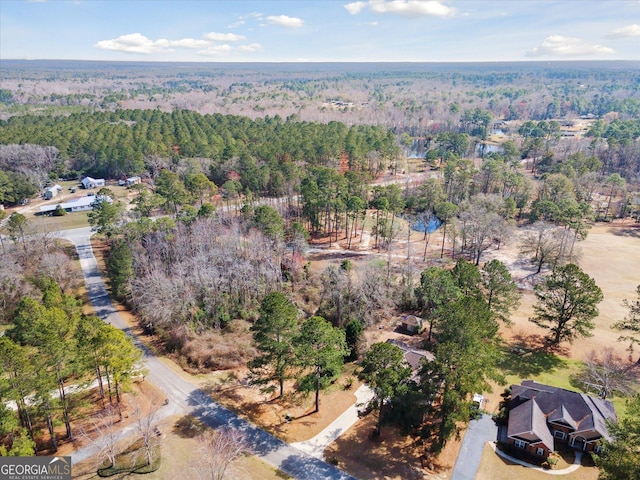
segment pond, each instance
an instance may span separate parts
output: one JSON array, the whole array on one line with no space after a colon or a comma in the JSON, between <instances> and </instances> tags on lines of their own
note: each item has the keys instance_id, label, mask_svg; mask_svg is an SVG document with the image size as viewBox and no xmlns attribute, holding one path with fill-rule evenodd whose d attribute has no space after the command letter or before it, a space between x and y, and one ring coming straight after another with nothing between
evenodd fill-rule
<instances>
[{"instance_id":1,"label":"pond","mask_svg":"<svg viewBox=\"0 0 640 480\"><path fill-rule=\"evenodd\" d=\"M500 145L488 144L483 143L479 143L476 148L477 152L477 154L481 156L485 155L489 153L502 153L504 152L504 148Z\"/></svg>"},{"instance_id":2,"label":"pond","mask_svg":"<svg viewBox=\"0 0 640 480\"><path fill-rule=\"evenodd\" d=\"M432 233L436 231L442 224L441 220L433 215L429 220L427 225L424 220L420 219L414 222L411 226L412 230L417 231L424 233Z\"/></svg>"}]
</instances>

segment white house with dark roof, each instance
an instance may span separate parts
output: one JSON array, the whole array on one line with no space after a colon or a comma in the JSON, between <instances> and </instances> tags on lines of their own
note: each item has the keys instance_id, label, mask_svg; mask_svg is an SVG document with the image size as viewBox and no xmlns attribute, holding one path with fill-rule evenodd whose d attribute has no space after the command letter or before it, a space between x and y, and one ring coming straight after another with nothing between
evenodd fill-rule
<instances>
[{"instance_id":1,"label":"white house with dark roof","mask_svg":"<svg viewBox=\"0 0 640 480\"><path fill-rule=\"evenodd\" d=\"M617 420L612 402L580 393L525 380L519 385L511 385L511 399L509 403L509 417L507 429L507 436L510 444L530 454L546 458L552 451L557 451L560 442L582 451L599 451L597 441L603 438L610 440L605 420Z\"/></svg>"}]
</instances>

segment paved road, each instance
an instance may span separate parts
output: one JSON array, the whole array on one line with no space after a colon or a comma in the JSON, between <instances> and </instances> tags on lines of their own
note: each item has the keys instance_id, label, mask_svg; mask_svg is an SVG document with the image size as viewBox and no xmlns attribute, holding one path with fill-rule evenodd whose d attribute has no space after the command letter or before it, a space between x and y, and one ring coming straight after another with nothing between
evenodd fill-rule
<instances>
[{"instance_id":1,"label":"paved road","mask_svg":"<svg viewBox=\"0 0 640 480\"><path fill-rule=\"evenodd\" d=\"M215 402L204 392L178 375L164 364L133 337L137 344L143 351L149 373L146 378L162 390L169 400L167 407L160 414L164 416L173 413L191 413L211 427L228 426L234 427L244 432L253 453L269 464L296 478L314 480L326 479L355 480L335 467L305 453L251 424ZM80 259L80 263L86 283L88 292L97 315L105 321L131 334L128 326L116 311L108 295L105 285L97 267L97 263L90 243L91 229L89 227L60 232L60 236L74 243ZM75 456L74 461L78 461L83 456L90 454L91 450L87 449Z\"/></svg>"},{"instance_id":2,"label":"paved road","mask_svg":"<svg viewBox=\"0 0 640 480\"><path fill-rule=\"evenodd\" d=\"M497 428L490 415L484 414L482 418L471 421L464 438L452 475L452 480L474 480L483 452L485 444L490 441L495 441L497 437Z\"/></svg>"}]
</instances>

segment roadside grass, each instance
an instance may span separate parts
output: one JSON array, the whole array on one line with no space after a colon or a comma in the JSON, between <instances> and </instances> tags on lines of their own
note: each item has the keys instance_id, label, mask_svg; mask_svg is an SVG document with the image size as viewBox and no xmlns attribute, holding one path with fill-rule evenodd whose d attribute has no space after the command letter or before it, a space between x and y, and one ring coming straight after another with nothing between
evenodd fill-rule
<instances>
[{"instance_id":1,"label":"roadside grass","mask_svg":"<svg viewBox=\"0 0 640 480\"><path fill-rule=\"evenodd\" d=\"M89 226L87 212L74 212L60 217L48 216L30 216L28 217L30 227L35 231L40 231L51 232L63 230L87 227Z\"/></svg>"},{"instance_id":2,"label":"roadside grass","mask_svg":"<svg viewBox=\"0 0 640 480\"><path fill-rule=\"evenodd\" d=\"M201 454L199 450L200 444L199 434L207 429L200 421L189 415L174 415L161 421L159 427L162 434L159 439L162 456L162 461L157 471L145 474L143 478L147 480L158 480L199 478L196 471L198 459ZM227 478L253 478L265 480L291 479L291 477L271 466L254 455L246 454L231 466ZM96 456L73 465L73 478L80 480L87 480L99 478L97 471ZM128 440L124 439L119 445L123 450L128 448ZM111 478L133 478L137 476L125 474Z\"/></svg>"},{"instance_id":3,"label":"roadside grass","mask_svg":"<svg viewBox=\"0 0 640 480\"><path fill-rule=\"evenodd\" d=\"M150 473L159 469L161 464L160 444L153 447L151 454L151 463L147 462L142 439L139 439L125 450L116 456L114 465L105 466L98 469L98 475L101 477L111 477L111 476L131 473L144 474Z\"/></svg>"}]
</instances>

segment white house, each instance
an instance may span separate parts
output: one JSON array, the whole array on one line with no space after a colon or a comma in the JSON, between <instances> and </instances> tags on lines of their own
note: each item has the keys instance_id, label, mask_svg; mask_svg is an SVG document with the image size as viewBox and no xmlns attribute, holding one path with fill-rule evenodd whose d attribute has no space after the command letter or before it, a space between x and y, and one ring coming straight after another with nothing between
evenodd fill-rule
<instances>
[{"instance_id":1,"label":"white house","mask_svg":"<svg viewBox=\"0 0 640 480\"><path fill-rule=\"evenodd\" d=\"M53 198L62 192L62 187L57 184L46 188L43 194L43 198L47 200L49 200Z\"/></svg>"},{"instance_id":2,"label":"white house","mask_svg":"<svg viewBox=\"0 0 640 480\"><path fill-rule=\"evenodd\" d=\"M97 196L99 197L93 196L85 196L74 199L70 201L61 203L56 205L46 205L40 207L40 213L44 214L55 211L58 205L63 209L69 213L76 212L87 211L92 210L96 202L106 201L107 203L111 203L114 201L108 196Z\"/></svg>"},{"instance_id":3,"label":"white house","mask_svg":"<svg viewBox=\"0 0 640 480\"><path fill-rule=\"evenodd\" d=\"M95 179L91 177L86 177L82 180L82 184L85 189L90 189L98 187L102 187L105 186L105 180L103 179Z\"/></svg>"}]
</instances>

